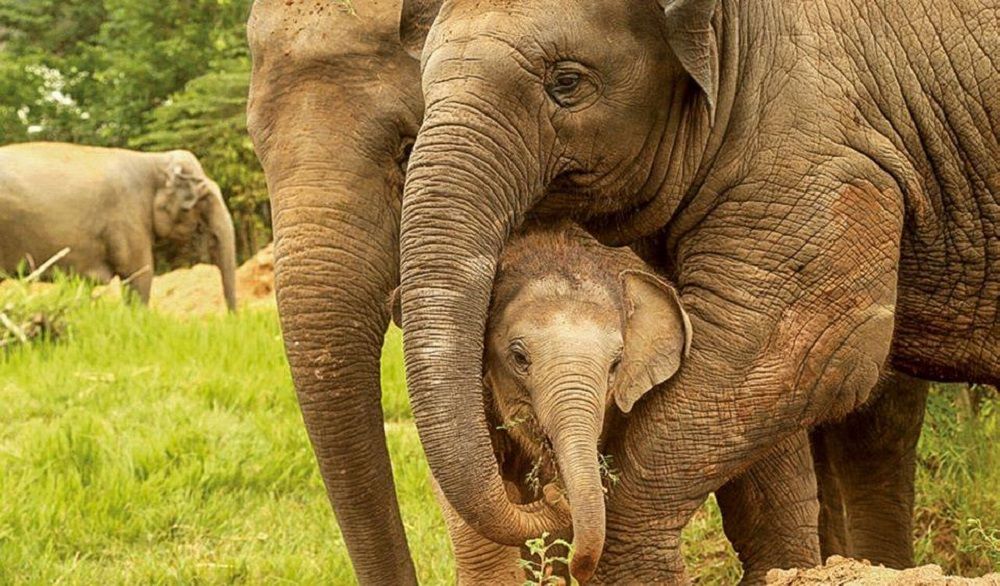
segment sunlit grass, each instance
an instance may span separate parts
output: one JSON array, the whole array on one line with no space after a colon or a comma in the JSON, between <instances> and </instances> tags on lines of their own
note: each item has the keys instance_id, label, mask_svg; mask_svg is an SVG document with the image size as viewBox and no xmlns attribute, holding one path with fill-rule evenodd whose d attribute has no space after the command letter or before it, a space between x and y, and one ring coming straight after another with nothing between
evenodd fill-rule
<instances>
[{"instance_id":1,"label":"sunlit grass","mask_svg":"<svg viewBox=\"0 0 1000 586\"><path fill-rule=\"evenodd\" d=\"M49 295L73 295L68 327L58 341L36 343L0 356L0 584L145 584L149 583L260 584L352 583L349 561L326 498L295 401L274 312L261 310L185 321L137 307L78 295L77 284L67 281ZM933 394L920 451L917 542L920 563L939 563L948 571L976 575L1000 566L1000 441L1000 402L988 398L977 417L959 416L950 390ZM407 533L422 584L452 583L452 561L443 524L434 501L406 395L398 329L388 333L382 372L387 431ZM724 540L717 507L711 499L685 531L685 556L692 574L705 584L730 584L740 575L731 549Z\"/></svg>"},{"instance_id":2,"label":"sunlit grass","mask_svg":"<svg viewBox=\"0 0 1000 586\"><path fill-rule=\"evenodd\" d=\"M351 583L352 573L303 428L285 362L275 313L268 311L184 321L118 303L87 301L72 314L70 329L57 344L36 344L0 357L0 584L201 583ZM439 583L451 581L450 553L440 516L432 501L424 459L412 423L402 422L386 426L405 521L422 582ZM409 418L401 373L389 367L386 412L395 421ZM398 342L388 352L398 355Z\"/></svg>"}]
</instances>

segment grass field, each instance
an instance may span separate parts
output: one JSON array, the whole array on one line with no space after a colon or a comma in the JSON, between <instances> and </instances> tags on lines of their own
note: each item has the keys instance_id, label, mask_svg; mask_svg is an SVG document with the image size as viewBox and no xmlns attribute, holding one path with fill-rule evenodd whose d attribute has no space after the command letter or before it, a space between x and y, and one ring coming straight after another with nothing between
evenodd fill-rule
<instances>
[{"instance_id":1,"label":"grass field","mask_svg":"<svg viewBox=\"0 0 1000 586\"><path fill-rule=\"evenodd\" d=\"M39 343L0 355L0 584L350 584L352 574L301 423L282 350L275 312L262 311L188 321L109 301L81 301L68 312L69 328L57 343ZM1000 403L989 397L974 416L968 407L956 408L955 391L941 388L933 395L921 447L917 547L921 563L939 563L947 570L976 575L1000 567ZM429 488L426 467L407 404L397 332L389 332L384 353L383 383L388 435L406 528L422 583L451 583L452 573L448 542ZM731 583L738 575L734 557L721 535L718 514L710 502L686 530L685 552L692 571L704 584ZM53 303L45 297L88 299L89 291L67 282L37 302Z\"/></svg>"}]
</instances>

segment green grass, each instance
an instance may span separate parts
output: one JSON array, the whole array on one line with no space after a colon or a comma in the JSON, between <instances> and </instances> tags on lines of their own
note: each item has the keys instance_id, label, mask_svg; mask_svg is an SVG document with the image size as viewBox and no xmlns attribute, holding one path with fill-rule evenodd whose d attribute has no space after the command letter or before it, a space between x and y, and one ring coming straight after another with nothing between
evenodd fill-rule
<instances>
[{"instance_id":1,"label":"green grass","mask_svg":"<svg viewBox=\"0 0 1000 586\"><path fill-rule=\"evenodd\" d=\"M68 316L70 325L56 343L35 343L0 356L0 584L288 584L351 583L352 573L304 432L285 363L275 312L262 311L184 321L135 307L105 301L89 302L85 294ZM919 479L918 546L921 561L941 563L946 570L977 574L998 565L1000 510L1000 402L987 400L977 418L957 418L950 393L938 392L931 400ZM382 377L388 437L408 536L422 583L439 584L453 582L452 562L442 520L430 492L427 472L406 399L398 330L388 333ZM733 553L722 537L717 509L711 500L685 531L685 553L692 572L708 584L732 582L738 574Z\"/></svg>"}]
</instances>

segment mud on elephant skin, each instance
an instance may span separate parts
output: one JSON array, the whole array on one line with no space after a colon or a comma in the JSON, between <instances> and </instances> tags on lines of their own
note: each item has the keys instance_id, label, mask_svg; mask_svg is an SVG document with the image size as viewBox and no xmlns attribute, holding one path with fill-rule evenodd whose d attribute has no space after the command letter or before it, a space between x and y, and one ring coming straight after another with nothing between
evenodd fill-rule
<instances>
[{"instance_id":1,"label":"mud on elephant skin","mask_svg":"<svg viewBox=\"0 0 1000 586\"><path fill-rule=\"evenodd\" d=\"M154 265L153 248L159 241L184 246L201 234L208 234L210 259L221 271L224 297L230 310L235 310L235 242L233 224L218 185L206 176L195 155L183 150L151 153L57 143L27 143L0 147L0 271L13 272L23 261L42 263L66 247L70 251L56 266L105 283L116 275L127 281L143 302L148 303Z\"/></svg>"},{"instance_id":2,"label":"mud on elephant skin","mask_svg":"<svg viewBox=\"0 0 1000 586\"><path fill-rule=\"evenodd\" d=\"M400 232L404 335L411 402L430 465L445 495L464 519L485 534L514 537L499 475L483 478L492 458L488 429L473 416L482 391L482 350L493 277L507 237L530 214L580 217L603 241L621 244L648 237L658 240L698 336L680 373L639 403L622 439L610 445L622 469L622 484L608 501L607 543L598 578L683 582L678 532L707 494L757 461L778 443L862 406L889 365L921 379L1000 381L1000 252L1000 170L997 111L989 100L1000 92L1000 74L990 56L1000 50L986 1L964 0L947 8L933 2L827 0L807 6L707 0L646 1L631 3L538 1L512 10L505 0L405 2L400 37L421 55L425 116L408 165ZM544 526L549 519L522 514L520 526ZM636 519L657 519L637 530Z\"/></svg>"}]
</instances>

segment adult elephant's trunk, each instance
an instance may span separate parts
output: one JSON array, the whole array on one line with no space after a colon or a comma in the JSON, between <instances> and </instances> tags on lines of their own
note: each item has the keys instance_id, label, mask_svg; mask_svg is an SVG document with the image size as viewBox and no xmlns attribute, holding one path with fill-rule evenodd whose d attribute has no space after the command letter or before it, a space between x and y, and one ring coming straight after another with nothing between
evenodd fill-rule
<instances>
[{"instance_id":1,"label":"adult elephant's trunk","mask_svg":"<svg viewBox=\"0 0 1000 586\"><path fill-rule=\"evenodd\" d=\"M596 384L596 377L585 378L586 365L581 368L563 370L552 384L544 384L538 395L546 398L547 405L536 405L540 423L552 443L561 477L564 482L572 516L574 552L571 567L572 576L582 583L590 579L593 575L602 551L605 537L605 502L598 457L598 442L603 411L603 385Z\"/></svg>"},{"instance_id":2,"label":"adult elephant's trunk","mask_svg":"<svg viewBox=\"0 0 1000 586\"><path fill-rule=\"evenodd\" d=\"M249 112L249 126L266 175L271 200L275 243L275 288L285 347L305 425L333 508L360 584L414 584L416 576L400 515L385 437L380 384L380 351L389 319L387 299L398 283L399 204L403 176L396 158L404 149L402 130L415 133L420 104L393 95L391 86L371 85L372 95L342 79L361 79L384 66L361 57L356 71L339 61L338 75L301 74L323 70L305 60L305 66L285 54L275 59L256 59ZM290 12L283 2L271 4L258 1L255 5ZM256 51L263 53L268 44L258 42ZM412 87L418 84L414 66ZM303 41L296 48L311 46Z\"/></svg>"},{"instance_id":3,"label":"adult elephant's trunk","mask_svg":"<svg viewBox=\"0 0 1000 586\"><path fill-rule=\"evenodd\" d=\"M536 156L524 152L530 142L513 129L504 129L497 124L479 124L464 105L440 103L428 117L414 147L404 193L401 232L402 299L407 372L412 407L429 464L445 496L461 517L481 534L503 544L518 545L547 531L554 531L569 524L566 513L542 502L523 507L515 505L507 498L490 442L483 403L482 364L485 322L498 257L511 230L541 192L541 174Z\"/></svg>"},{"instance_id":4,"label":"adult elephant's trunk","mask_svg":"<svg viewBox=\"0 0 1000 586\"><path fill-rule=\"evenodd\" d=\"M213 237L213 242L210 248L211 260L219 268L222 280L224 297L229 311L236 311L236 254L234 229L231 216L220 195L213 197L209 226Z\"/></svg>"}]
</instances>

